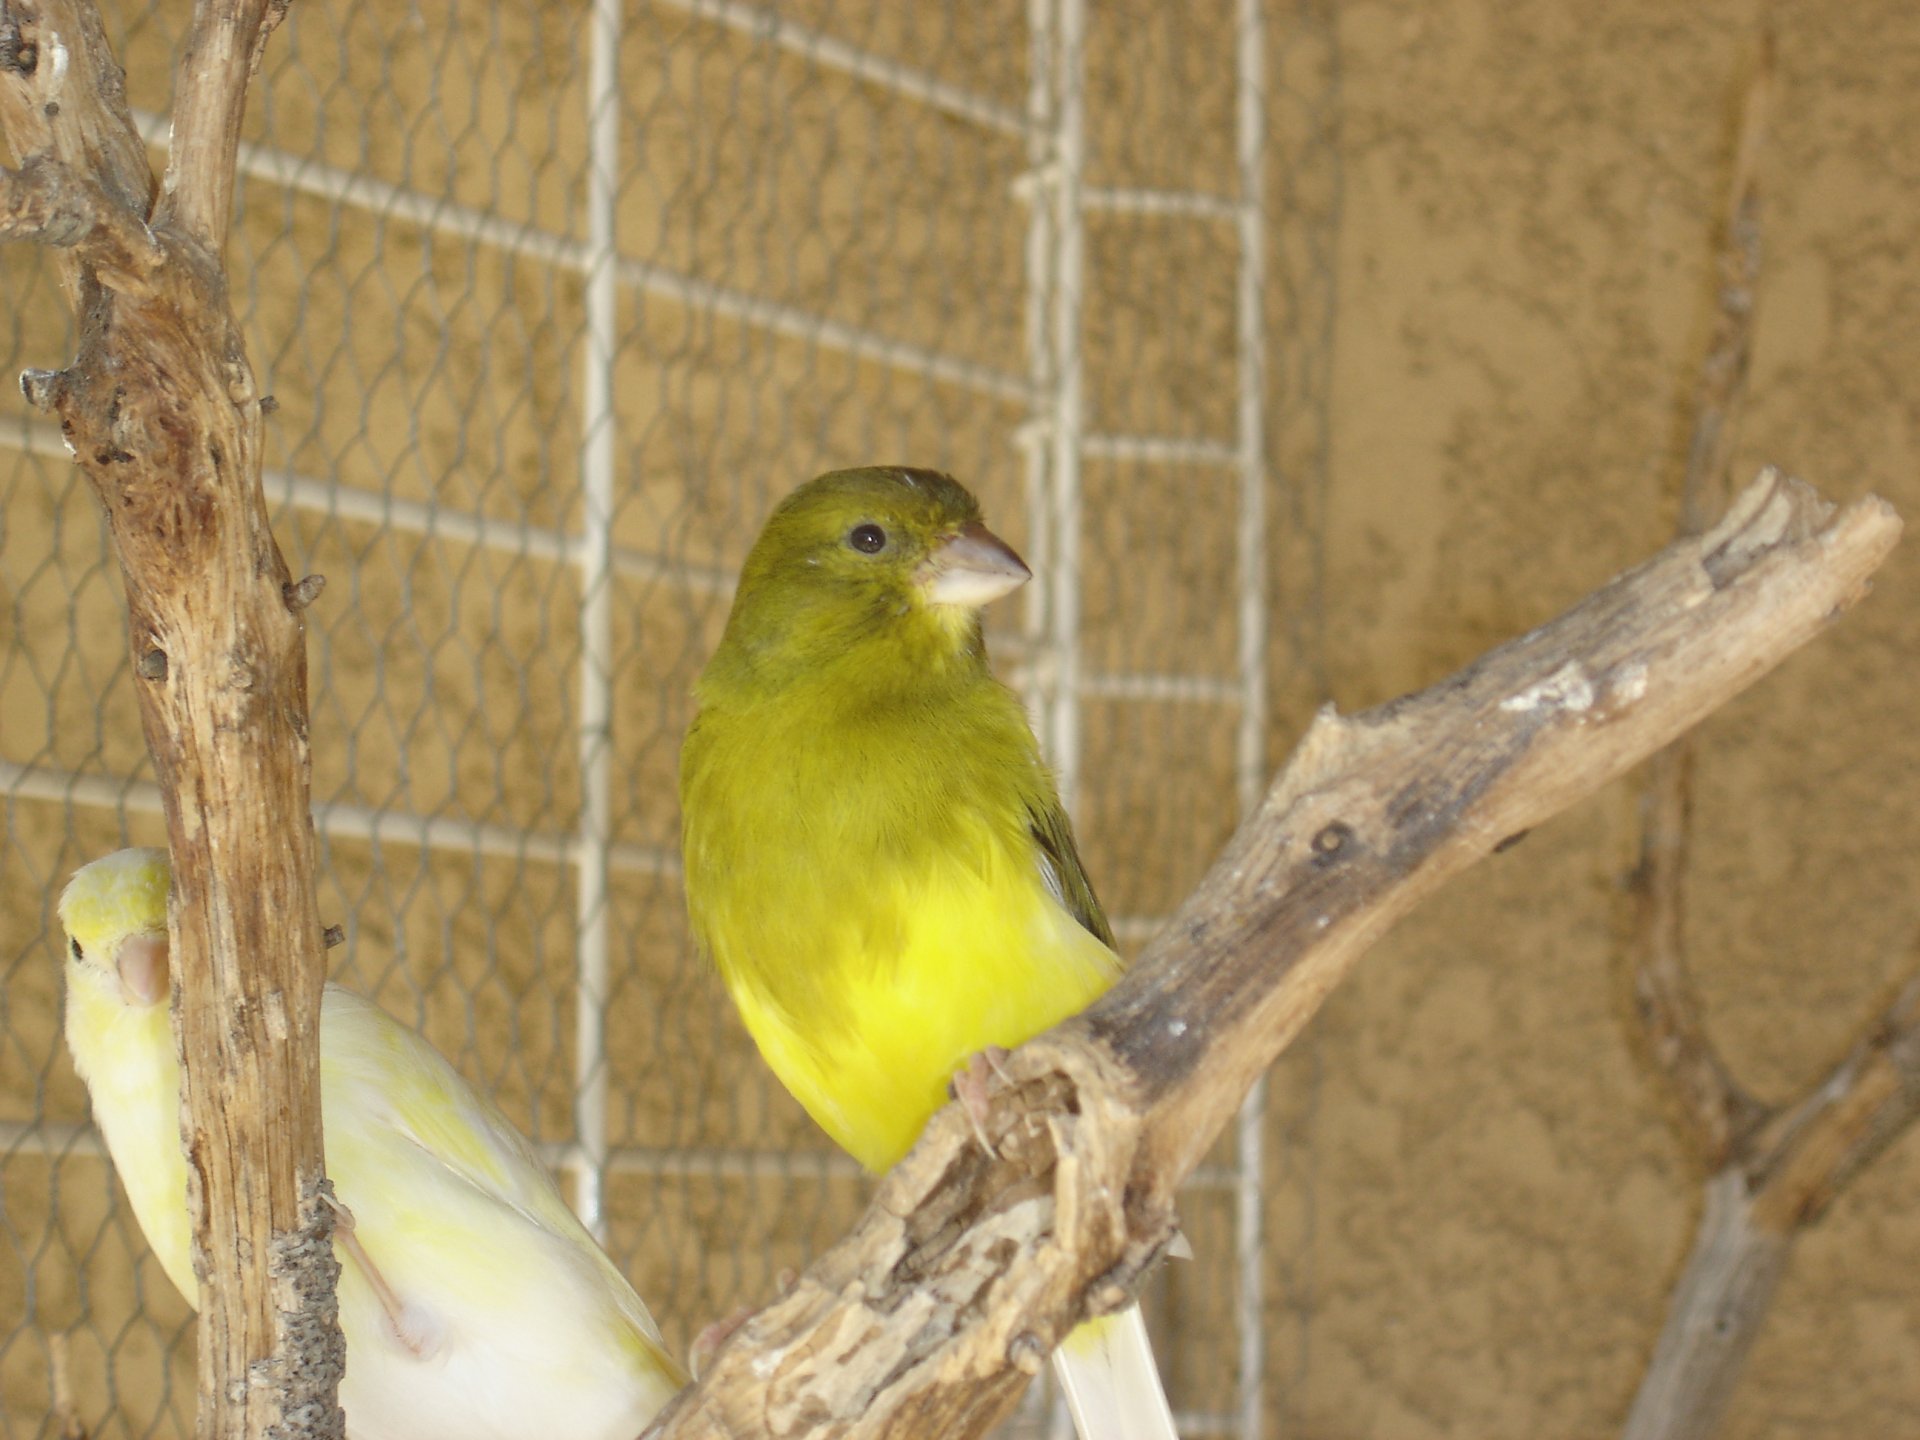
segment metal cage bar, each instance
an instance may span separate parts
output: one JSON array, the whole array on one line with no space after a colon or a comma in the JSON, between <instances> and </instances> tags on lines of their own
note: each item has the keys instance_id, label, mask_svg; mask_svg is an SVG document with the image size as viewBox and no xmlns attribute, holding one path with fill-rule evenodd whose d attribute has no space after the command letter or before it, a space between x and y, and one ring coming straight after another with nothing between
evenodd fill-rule
<instances>
[{"instance_id":1,"label":"metal cage bar","mask_svg":"<svg viewBox=\"0 0 1920 1440\"><path fill-rule=\"evenodd\" d=\"M771 44L865 83L926 105L930 109L990 131L1017 136L1029 135L1030 116L862 49L773 12L733 0L654 0L654 4L716 23Z\"/></svg>"},{"instance_id":2,"label":"metal cage bar","mask_svg":"<svg viewBox=\"0 0 1920 1440\"><path fill-rule=\"evenodd\" d=\"M1239 249L1236 294L1237 437L1240 521L1236 561L1238 596L1238 662L1241 702L1236 740L1236 795L1242 820L1258 807L1266 782L1267 693L1265 347L1263 315L1265 292L1265 33L1262 0L1236 0L1236 159L1240 194L1236 217ZM1263 1181L1266 1080L1262 1075L1251 1089L1236 1119L1237 1186L1235 1198L1238 1358L1237 1421L1241 1440L1255 1440L1261 1433L1264 1399Z\"/></svg>"},{"instance_id":3,"label":"metal cage bar","mask_svg":"<svg viewBox=\"0 0 1920 1440\"><path fill-rule=\"evenodd\" d=\"M577 888L574 1143L568 1167L575 1181L574 1206L589 1229L605 1240L604 1191L608 1137L609 1076L606 1062L605 1009L610 977L609 857L611 838L614 571L612 535L617 475L617 421L614 399L617 350L617 218L620 104L618 65L623 0L594 0L589 19L588 153L587 202L591 261L587 273L582 400L582 542L577 553L580 569L579 711L576 718L581 791L576 864Z\"/></svg>"},{"instance_id":4,"label":"metal cage bar","mask_svg":"<svg viewBox=\"0 0 1920 1440\"><path fill-rule=\"evenodd\" d=\"M1052 237L1051 391L1048 415L1050 450L1047 509L1050 546L1046 562L1053 577L1048 596L1047 653L1050 669L1044 736L1064 807L1072 814L1078 806L1081 748L1081 484L1084 453L1084 358L1081 347L1085 254L1084 176L1086 164L1086 0L1058 0L1053 60L1056 82L1054 151L1050 167L1053 206Z\"/></svg>"}]
</instances>

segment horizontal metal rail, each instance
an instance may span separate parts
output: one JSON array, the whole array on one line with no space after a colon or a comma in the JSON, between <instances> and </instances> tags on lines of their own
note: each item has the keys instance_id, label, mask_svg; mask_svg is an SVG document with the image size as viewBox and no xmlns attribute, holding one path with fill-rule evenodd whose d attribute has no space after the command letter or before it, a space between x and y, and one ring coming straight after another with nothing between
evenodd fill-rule
<instances>
[{"instance_id":1,"label":"horizontal metal rail","mask_svg":"<svg viewBox=\"0 0 1920 1440\"><path fill-rule=\"evenodd\" d=\"M403 499L275 469L263 474L263 488L269 500L286 503L300 510L488 548L497 552L577 565L585 541L556 530L462 512L433 503ZM617 545L612 550L614 571L621 576L646 582L679 585L693 592L729 595L737 582L736 572L722 568L692 565Z\"/></svg>"},{"instance_id":2,"label":"horizontal metal rail","mask_svg":"<svg viewBox=\"0 0 1920 1440\"><path fill-rule=\"evenodd\" d=\"M1216 468L1232 468L1240 464L1240 453L1235 446L1205 439L1109 434L1090 434L1083 439L1083 450L1088 458L1165 465L1195 465Z\"/></svg>"},{"instance_id":3,"label":"horizontal metal rail","mask_svg":"<svg viewBox=\"0 0 1920 1440\"><path fill-rule=\"evenodd\" d=\"M577 846L573 836L529 831L444 817L429 817L323 801L314 806L315 823L323 836L411 846L419 849L529 860L558 866L575 863ZM52 804L77 804L92 809L162 814L160 790L153 782L84 774L0 761L0 800L27 800ZM678 875L680 857L668 848L616 843L610 850L609 865L622 873ZM1119 916L1111 921L1116 937L1128 944L1149 940L1166 924L1167 916Z\"/></svg>"},{"instance_id":4,"label":"horizontal metal rail","mask_svg":"<svg viewBox=\"0 0 1920 1440\"><path fill-rule=\"evenodd\" d=\"M263 474L263 490L269 501L287 504L298 510L487 548L504 554L525 556L555 563L577 564L586 541L553 529L458 511L436 503L410 500L283 470L269 470ZM737 572L727 568L692 565L627 547L614 547L613 566L617 574L640 581L678 585L699 593L730 595L737 581ZM0 444L50 458L69 459L72 454L58 429L50 424L22 419L9 437L0 431Z\"/></svg>"},{"instance_id":5,"label":"horizontal metal rail","mask_svg":"<svg viewBox=\"0 0 1920 1440\"><path fill-rule=\"evenodd\" d=\"M1081 193L1084 208L1092 212L1125 215L1225 221L1237 221L1243 207L1238 200L1209 193L1126 187L1085 187Z\"/></svg>"},{"instance_id":6,"label":"horizontal metal rail","mask_svg":"<svg viewBox=\"0 0 1920 1440\"><path fill-rule=\"evenodd\" d=\"M1183 1440L1197 1440L1201 1437L1216 1436L1233 1436L1242 1434L1240 1419L1236 1415L1211 1412L1181 1411L1174 1416L1176 1430Z\"/></svg>"},{"instance_id":7,"label":"horizontal metal rail","mask_svg":"<svg viewBox=\"0 0 1920 1440\"><path fill-rule=\"evenodd\" d=\"M654 0L655 4L730 28L868 84L923 104L935 110L995 132L1025 138L1031 127L1019 109L957 87L764 9L732 0Z\"/></svg>"},{"instance_id":8,"label":"horizontal metal rail","mask_svg":"<svg viewBox=\"0 0 1920 1440\"><path fill-rule=\"evenodd\" d=\"M345 838L429 850L528 860L555 865L575 864L578 841L573 835L540 832L443 816L426 816L321 800L312 807L318 832L330 839ZM76 773L0 761L0 799L24 799L56 804L73 803L96 809L162 814L161 792L154 782ZM667 875L679 874L680 858L673 849L618 843L610 848L609 865L622 872Z\"/></svg>"},{"instance_id":9,"label":"horizontal metal rail","mask_svg":"<svg viewBox=\"0 0 1920 1440\"><path fill-rule=\"evenodd\" d=\"M1082 677L1079 693L1090 698L1134 701L1146 703L1201 704L1236 707L1244 702L1237 682L1205 676L1122 672L1095 672Z\"/></svg>"},{"instance_id":10,"label":"horizontal metal rail","mask_svg":"<svg viewBox=\"0 0 1920 1440\"><path fill-rule=\"evenodd\" d=\"M616 284L788 338L999 399L1025 404L1030 396L1025 377L955 357L793 306L700 279L659 264L627 257L616 262ZM252 142L241 142L237 159L242 174L437 233L465 239L585 277L592 263L589 244L527 223L509 221L425 192L411 190ZM133 112L144 141L164 150L171 129L166 118L149 112Z\"/></svg>"},{"instance_id":11,"label":"horizontal metal rail","mask_svg":"<svg viewBox=\"0 0 1920 1440\"><path fill-rule=\"evenodd\" d=\"M778 1151L743 1147L698 1148L615 1145L606 1151L606 1165L612 1173L662 1178L780 1180L800 1178L861 1181L872 1177L842 1152L823 1150ZM14 1157L107 1159L106 1147L97 1129L89 1123L47 1120L38 1122L0 1121L0 1161ZM1233 1189L1234 1177L1229 1167L1201 1166L1188 1179L1186 1191L1221 1191ZM546 1165L557 1171L576 1160L577 1145L552 1141L535 1147Z\"/></svg>"}]
</instances>

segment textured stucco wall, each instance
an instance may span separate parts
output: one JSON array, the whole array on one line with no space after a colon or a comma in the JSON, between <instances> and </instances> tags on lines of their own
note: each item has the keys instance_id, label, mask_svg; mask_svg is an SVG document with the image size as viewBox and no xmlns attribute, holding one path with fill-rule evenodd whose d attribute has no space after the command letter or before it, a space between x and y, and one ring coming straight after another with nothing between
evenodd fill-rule
<instances>
[{"instance_id":1,"label":"textured stucco wall","mask_svg":"<svg viewBox=\"0 0 1920 1440\"><path fill-rule=\"evenodd\" d=\"M1662 543L1673 528L1694 376L1710 323L1714 226L1731 152L1734 105L1764 7L1746 3L1368 0L1340 6L1342 167L1331 456L1319 543L1326 563L1323 660L1334 699L1356 709L1430 682L1498 640L1536 623ZM1702 1176L1631 1044L1620 952L1626 916L1619 883L1635 854L1637 781L1630 778L1474 871L1372 953L1276 1076L1272 1386L1289 1436L1601 1436L1618 1432L1692 1236ZM1822 1074L1915 962L1920 746L1912 722L1920 572L1909 540L1859 611L1703 728L1688 935L1710 1026L1738 1075L1764 1099L1784 1099ZM1751 391L1737 443L1736 477L1772 460L1846 499L1873 489L1920 516L1920 267L1920 7L1884 2L1774 4L1780 77L1762 169L1766 250ZM1730 1438L1920 1434L1920 1140L1909 1134L1800 1245L1724 1428Z\"/></svg>"}]
</instances>

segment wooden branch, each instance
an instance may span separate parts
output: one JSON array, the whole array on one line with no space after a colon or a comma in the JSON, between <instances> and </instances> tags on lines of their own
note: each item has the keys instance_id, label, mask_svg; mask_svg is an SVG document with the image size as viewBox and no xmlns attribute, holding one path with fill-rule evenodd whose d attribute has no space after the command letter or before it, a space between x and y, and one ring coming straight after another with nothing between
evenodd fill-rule
<instances>
[{"instance_id":1,"label":"wooden branch","mask_svg":"<svg viewBox=\"0 0 1920 1440\"><path fill-rule=\"evenodd\" d=\"M1640 860L1628 883L1633 910L1630 952L1634 959L1633 996L1648 1052L1678 1102L1694 1146L1715 1169L1732 1153L1736 1141L1764 1120L1767 1110L1740 1087L1720 1056L1705 1027L1686 962L1684 939L1685 889L1690 831L1692 736L1683 736L1651 759L1642 807L1643 821Z\"/></svg>"},{"instance_id":2,"label":"wooden branch","mask_svg":"<svg viewBox=\"0 0 1920 1440\"><path fill-rule=\"evenodd\" d=\"M201 1437L340 1436L335 1392L344 1357L333 1306L334 1261L322 1163L317 1040L324 966L312 878L305 641L297 588L271 535L260 479L262 413L219 265L248 66L276 13L262 0L199 0L178 75L170 203L147 224L155 188L92 0L0 0L0 122L22 167L7 183L48 243L78 232L59 254L79 322L79 353L67 370L22 376L28 398L53 411L106 512L125 583L142 725L163 793L172 861L172 976L199 1307Z\"/></svg>"},{"instance_id":3,"label":"wooden branch","mask_svg":"<svg viewBox=\"0 0 1920 1440\"><path fill-rule=\"evenodd\" d=\"M1852 1180L1920 1114L1920 973L1914 974L1889 1007L1824 1079L1794 1107L1781 1113L1739 1160L1754 1194L1753 1217L1756 1227L1782 1234L1815 1221Z\"/></svg>"},{"instance_id":4,"label":"wooden branch","mask_svg":"<svg viewBox=\"0 0 1920 1440\"><path fill-rule=\"evenodd\" d=\"M1752 1203L1743 1175L1734 1167L1715 1174L1707 1185L1704 1212L1664 1330L1623 1430L1623 1440L1706 1440L1717 1427L1788 1260L1791 1241L1782 1233L1756 1227L1752 1222Z\"/></svg>"},{"instance_id":5,"label":"wooden branch","mask_svg":"<svg viewBox=\"0 0 1920 1440\"><path fill-rule=\"evenodd\" d=\"M1733 427L1745 392L1761 257L1759 159L1766 128L1774 71L1774 43L1770 32L1764 34L1744 98L1717 262L1720 281L1713 338L1704 361L1696 395L1695 423L1682 493L1681 531L1686 534L1699 533L1721 505L1728 474Z\"/></svg>"},{"instance_id":6,"label":"wooden branch","mask_svg":"<svg viewBox=\"0 0 1920 1440\"><path fill-rule=\"evenodd\" d=\"M1851 1181L1920 1115L1920 979L1917 972L1877 1023L1803 1100L1739 1143L1707 1185L1704 1211L1693 1247L1623 1433L1625 1440L1706 1440L1715 1432L1799 1235Z\"/></svg>"},{"instance_id":7,"label":"wooden branch","mask_svg":"<svg viewBox=\"0 0 1920 1440\"><path fill-rule=\"evenodd\" d=\"M150 294L150 278L162 259L162 250L144 223L109 197L98 184L43 153L30 158L17 172L0 169L0 240L30 241L56 248L75 248L77 263L91 270L108 288L128 294Z\"/></svg>"},{"instance_id":8,"label":"wooden branch","mask_svg":"<svg viewBox=\"0 0 1920 1440\"><path fill-rule=\"evenodd\" d=\"M1651 761L1644 802L1641 856L1629 885L1634 911L1630 952L1634 975L1634 999L1651 1057L1678 1103L1695 1145L1715 1167L1730 1153L1736 1136L1764 1119L1764 1109L1736 1083L1704 1027L1687 967L1684 943L1684 890L1690 827L1692 737L1684 736ZM1712 339L1696 386L1693 431L1682 488L1679 535L1699 534L1722 503L1733 424L1743 397L1749 364L1760 257L1758 161L1771 91L1773 51L1770 38L1764 41L1744 98L1716 265L1719 278Z\"/></svg>"},{"instance_id":9,"label":"wooden branch","mask_svg":"<svg viewBox=\"0 0 1920 1440\"><path fill-rule=\"evenodd\" d=\"M700 1382L673 1402L651 1436L977 1436L1003 1414L1054 1343L1078 1320L1123 1304L1173 1233L1173 1196L1261 1073L1386 927L1467 865L1621 773L1758 678L1858 599L1901 528L1890 507L1871 497L1836 514L1802 484L1767 471L1709 534L1681 541L1559 618L1430 690L1348 720L1323 710L1265 800L1166 931L1112 992L1090 1010L1014 1052L983 1123L997 1153L987 1154L955 1107L940 1112L910 1156L884 1179L863 1221L781 1298L740 1327Z\"/></svg>"},{"instance_id":10,"label":"wooden branch","mask_svg":"<svg viewBox=\"0 0 1920 1440\"><path fill-rule=\"evenodd\" d=\"M290 0L225 0L217 5L202 1L196 8L176 76L171 148L160 215L219 254L223 252L230 219L239 135L249 81L258 67L267 40L285 14Z\"/></svg>"},{"instance_id":11,"label":"wooden branch","mask_svg":"<svg viewBox=\"0 0 1920 1440\"><path fill-rule=\"evenodd\" d=\"M156 187L125 96L124 73L112 53L96 6L83 0L5 0L0 5L0 72L9 82L0 86L0 122L19 158L46 151L69 168L98 182L121 206L143 216L149 211Z\"/></svg>"}]
</instances>

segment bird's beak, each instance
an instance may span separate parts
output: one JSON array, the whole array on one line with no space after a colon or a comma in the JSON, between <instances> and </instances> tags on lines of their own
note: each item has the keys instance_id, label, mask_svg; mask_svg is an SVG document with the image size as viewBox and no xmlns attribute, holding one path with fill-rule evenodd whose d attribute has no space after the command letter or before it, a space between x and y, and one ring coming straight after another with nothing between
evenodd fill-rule
<instances>
[{"instance_id":1,"label":"bird's beak","mask_svg":"<svg viewBox=\"0 0 1920 1440\"><path fill-rule=\"evenodd\" d=\"M919 567L918 574L930 603L977 608L1008 593L1031 578L1031 571L1013 549L977 521L968 523L958 533L939 544Z\"/></svg>"},{"instance_id":2,"label":"bird's beak","mask_svg":"<svg viewBox=\"0 0 1920 1440\"><path fill-rule=\"evenodd\" d=\"M148 1006L165 999L168 992L168 936L163 933L158 935L142 934L131 936L121 942L114 960L123 999L130 1005Z\"/></svg>"}]
</instances>

